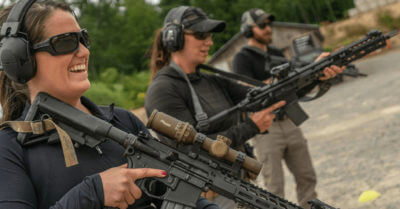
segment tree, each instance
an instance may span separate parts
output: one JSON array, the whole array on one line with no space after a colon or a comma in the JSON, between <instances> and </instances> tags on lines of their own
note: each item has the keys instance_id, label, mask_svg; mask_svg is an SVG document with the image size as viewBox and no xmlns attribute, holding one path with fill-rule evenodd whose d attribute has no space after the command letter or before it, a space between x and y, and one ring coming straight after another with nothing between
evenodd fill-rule
<instances>
[{"instance_id":1,"label":"tree","mask_svg":"<svg viewBox=\"0 0 400 209\"><path fill-rule=\"evenodd\" d=\"M291 22L310 23L318 24L322 21L335 21L344 18L346 13L348 9L354 7L353 0L268 0L267 3L267 7L276 15L278 20L283 21Z\"/></svg>"},{"instance_id":2,"label":"tree","mask_svg":"<svg viewBox=\"0 0 400 209\"><path fill-rule=\"evenodd\" d=\"M145 55L151 45L151 43L154 31L161 25L159 14L152 5L148 4L143 0L128 1L116 0L106 0L95 2L84 0L76 0L72 3L79 9L80 14L79 18L81 26L88 29L92 42L91 50L90 69L96 71L90 75L97 75L103 70L112 67L116 68L121 73L130 74L130 73L147 69L147 60Z\"/></svg>"}]
</instances>

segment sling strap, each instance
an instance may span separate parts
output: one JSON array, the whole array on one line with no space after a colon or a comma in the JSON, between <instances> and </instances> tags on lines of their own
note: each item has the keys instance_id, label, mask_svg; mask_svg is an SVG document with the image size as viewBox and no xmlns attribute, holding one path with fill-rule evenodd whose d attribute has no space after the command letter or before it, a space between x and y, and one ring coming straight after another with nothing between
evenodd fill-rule
<instances>
[{"instance_id":1,"label":"sling strap","mask_svg":"<svg viewBox=\"0 0 400 209\"><path fill-rule=\"evenodd\" d=\"M221 70L211 66L203 64L199 64L201 65L197 66L201 69L205 69L206 70L220 75L225 77L239 81L241 81L254 86L263 86L266 84L258 80L245 76L235 73L233 73Z\"/></svg>"},{"instance_id":2,"label":"sling strap","mask_svg":"<svg viewBox=\"0 0 400 209\"><path fill-rule=\"evenodd\" d=\"M200 132L204 133L207 132L210 126L210 123L209 123L207 114L204 111L201 105L198 97L192 85L184 71L174 62L172 60L169 65L172 68L177 71L179 75L181 75L187 83L191 92L192 100L194 106L195 114L195 119L197 122L196 129Z\"/></svg>"},{"instance_id":3,"label":"sling strap","mask_svg":"<svg viewBox=\"0 0 400 209\"><path fill-rule=\"evenodd\" d=\"M50 118L48 118L38 121L6 121L0 124L0 130L8 127L12 128L15 132L22 133L30 133L39 135L47 133L49 131L56 129L57 132L60 138L60 140L64 157L66 167L74 166L78 164L77 156L71 139L69 135L61 128Z\"/></svg>"},{"instance_id":4,"label":"sling strap","mask_svg":"<svg viewBox=\"0 0 400 209\"><path fill-rule=\"evenodd\" d=\"M205 132L209 129L210 125L210 123L208 119L208 115L203 110L199 100L198 96L193 87L187 76L184 72L177 64L172 61L171 61L169 65L171 67L177 71L180 76L184 78L184 79L187 83L191 92L192 100L194 107L195 113L195 117L197 124L196 129L201 132ZM261 86L265 85L263 82L244 76L234 73L227 72L207 65L201 64L197 66L201 69L207 70L214 73L239 81L255 86Z\"/></svg>"}]
</instances>

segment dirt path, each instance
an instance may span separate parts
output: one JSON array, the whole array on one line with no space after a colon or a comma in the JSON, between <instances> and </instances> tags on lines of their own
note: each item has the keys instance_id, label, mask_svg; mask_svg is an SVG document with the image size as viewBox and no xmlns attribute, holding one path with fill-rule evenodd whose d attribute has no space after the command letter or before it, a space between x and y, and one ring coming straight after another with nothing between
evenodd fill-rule
<instances>
[{"instance_id":1,"label":"dirt path","mask_svg":"<svg viewBox=\"0 0 400 209\"><path fill-rule=\"evenodd\" d=\"M302 103L302 105L311 118L301 126L308 140L310 150L318 178L318 184L317 189L320 199L336 207L344 209L400 209L400 49L398 48L360 61L355 64L361 72L368 74L368 77L351 78L347 77L344 82L334 86L328 93L318 100L307 103ZM382 195L375 200L367 203L358 203L358 197L364 190L375 190ZM295 202L295 187L293 179L286 168L286 198Z\"/></svg>"}]
</instances>

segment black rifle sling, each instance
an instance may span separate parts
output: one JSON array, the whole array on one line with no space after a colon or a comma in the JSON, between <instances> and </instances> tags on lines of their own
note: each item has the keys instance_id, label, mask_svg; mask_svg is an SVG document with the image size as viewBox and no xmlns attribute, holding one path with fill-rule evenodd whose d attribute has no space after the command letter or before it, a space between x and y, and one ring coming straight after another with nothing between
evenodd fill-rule
<instances>
[{"instance_id":1,"label":"black rifle sling","mask_svg":"<svg viewBox=\"0 0 400 209\"><path fill-rule=\"evenodd\" d=\"M267 61L265 62L265 66L264 70L268 72L270 72L273 67L283 64L288 63L292 64L291 62L284 57L273 55L269 53L264 51L259 48L247 45L247 46L242 47L247 49L263 56Z\"/></svg>"},{"instance_id":2,"label":"black rifle sling","mask_svg":"<svg viewBox=\"0 0 400 209\"><path fill-rule=\"evenodd\" d=\"M203 69L220 75L225 77L239 81L246 82L244 83L250 84L254 86L263 86L266 84L258 80L245 76L235 73L233 73L221 70L208 65L202 64L201 63L198 67L201 69Z\"/></svg>"},{"instance_id":3,"label":"black rifle sling","mask_svg":"<svg viewBox=\"0 0 400 209\"><path fill-rule=\"evenodd\" d=\"M197 124L196 129L201 132L203 133L207 132L210 126L210 123L209 123L207 114L204 111L201 105L198 97L186 74L184 72L177 64L172 61L171 61L169 65L170 67L174 69L184 78L188 85L191 92L192 100L194 106L195 114L195 118L197 122Z\"/></svg>"}]
</instances>

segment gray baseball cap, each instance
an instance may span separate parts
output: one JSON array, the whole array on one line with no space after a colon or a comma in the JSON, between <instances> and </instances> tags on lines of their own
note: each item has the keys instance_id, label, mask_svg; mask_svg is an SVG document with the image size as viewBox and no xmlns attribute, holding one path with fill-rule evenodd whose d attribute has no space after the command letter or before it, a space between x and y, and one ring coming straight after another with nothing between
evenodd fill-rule
<instances>
[{"instance_id":1,"label":"gray baseball cap","mask_svg":"<svg viewBox=\"0 0 400 209\"><path fill-rule=\"evenodd\" d=\"M180 6L170 10L165 18L164 22L164 26L172 23L177 24L183 24L184 28L190 30L194 32L221 32L226 28L226 23L220 20L210 19L202 9L196 7L192 7ZM179 18L181 12L183 12L182 18L180 21Z\"/></svg>"},{"instance_id":2,"label":"gray baseball cap","mask_svg":"<svg viewBox=\"0 0 400 209\"><path fill-rule=\"evenodd\" d=\"M267 13L263 10L258 8L253 8L243 13L242 18L242 24L244 24L250 26L254 24L258 24L262 23L266 20L269 19L271 22L275 20L275 16L271 14Z\"/></svg>"}]
</instances>

